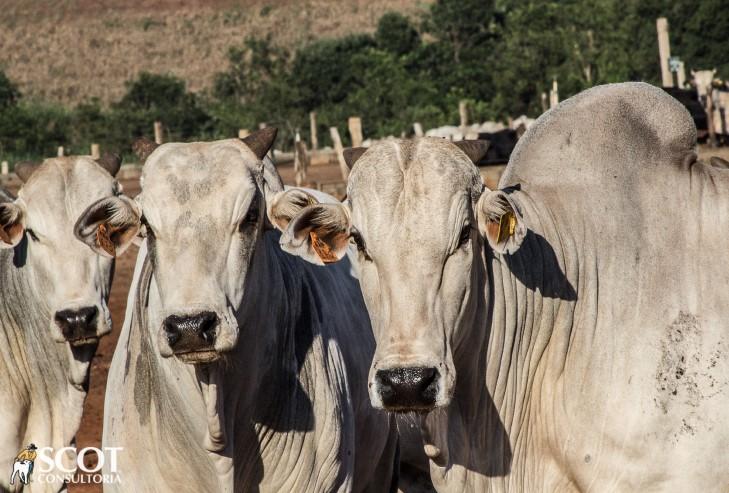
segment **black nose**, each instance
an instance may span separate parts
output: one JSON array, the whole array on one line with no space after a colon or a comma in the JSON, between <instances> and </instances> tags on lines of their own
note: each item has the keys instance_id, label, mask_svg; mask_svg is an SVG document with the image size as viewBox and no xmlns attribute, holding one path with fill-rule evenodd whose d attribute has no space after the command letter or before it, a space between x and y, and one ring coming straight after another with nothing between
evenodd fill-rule
<instances>
[{"instance_id":1,"label":"black nose","mask_svg":"<svg viewBox=\"0 0 729 493\"><path fill-rule=\"evenodd\" d=\"M409 411L418 410L431 410L434 406L438 388L438 381L439 373L436 368L422 367L413 367L409 368L398 368L378 370L376 376L380 397L385 408L393 410Z\"/></svg>"},{"instance_id":2,"label":"black nose","mask_svg":"<svg viewBox=\"0 0 729 493\"><path fill-rule=\"evenodd\" d=\"M186 352L212 349L215 343L216 331L219 319L216 313L209 311L205 311L190 315L171 315L165 318L163 324L169 345L176 352Z\"/></svg>"},{"instance_id":3,"label":"black nose","mask_svg":"<svg viewBox=\"0 0 729 493\"><path fill-rule=\"evenodd\" d=\"M64 310L56 312L54 319L66 339L71 342L96 336L98 310L95 305L74 310Z\"/></svg>"}]
</instances>

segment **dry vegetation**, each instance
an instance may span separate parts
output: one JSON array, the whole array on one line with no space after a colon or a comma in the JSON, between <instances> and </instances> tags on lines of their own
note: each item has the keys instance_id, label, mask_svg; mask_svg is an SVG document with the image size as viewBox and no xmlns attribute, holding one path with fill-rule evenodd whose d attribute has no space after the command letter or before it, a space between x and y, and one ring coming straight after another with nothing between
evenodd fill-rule
<instances>
[{"instance_id":1,"label":"dry vegetation","mask_svg":"<svg viewBox=\"0 0 729 493\"><path fill-rule=\"evenodd\" d=\"M397 10L416 17L427 6L427 0L207 0L191 1L169 0L61 0L53 2L42 0L0 0L0 65L25 94L66 104L96 97L107 103L118 98L124 93L124 82L133 78L141 71L173 74L186 80L193 91L208 88L214 73L225 69L227 49L250 35L264 36L270 34L277 43L290 48L320 37L335 37L354 32L368 32L373 30L380 15L387 10Z\"/></svg>"}]
</instances>

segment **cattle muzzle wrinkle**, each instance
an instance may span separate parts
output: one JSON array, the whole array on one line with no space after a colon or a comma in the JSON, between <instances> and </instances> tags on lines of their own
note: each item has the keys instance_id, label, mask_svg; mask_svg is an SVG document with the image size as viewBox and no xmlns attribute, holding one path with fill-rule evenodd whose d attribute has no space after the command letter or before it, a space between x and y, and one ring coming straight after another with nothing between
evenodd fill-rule
<instances>
[{"instance_id":1,"label":"cattle muzzle wrinkle","mask_svg":"<svg viewBox=\"0 0 729 493\"><path fill-rule=\"evenodd\" d=\"M99 311L96 306L89 306L76 309L66 309L55 312L54 321L61 331L64 338L73 346L80 346L98 343L99 337L97 333Z\"/></svg>"},{"instance_id":2,"label":"cattle muzzle wrinkle","mask_svg":"<svg viewBox=\"0 0 729 493\"><path fill-rule=\"evenodd\" d=\"M188 315L168 315L162 323L167 341L174 354L182 361L188 363L206 363L218 359L219 355L215 348L215 343L220 320L217 314L211 311L203 311Z\"/></svg>"},{"instance_id":3,"label":"cattle muzzle wrinkle","mask_svg":"<svg viewBox=\"0 0 729 493\"><path fill-rule=\"evenodd\" d=\"M397 412L428 412L435 408L440 376L439 371L433 367L397 367L399 368L381 369L375 373L375 385L384 409Z\"/></svg>"}]
</instances>

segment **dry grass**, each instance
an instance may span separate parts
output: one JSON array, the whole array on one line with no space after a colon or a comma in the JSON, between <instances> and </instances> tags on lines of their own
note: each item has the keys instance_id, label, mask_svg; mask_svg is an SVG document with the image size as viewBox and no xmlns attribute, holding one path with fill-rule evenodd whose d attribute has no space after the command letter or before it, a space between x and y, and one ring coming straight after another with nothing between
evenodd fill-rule
<instances>
[{"instance_id":1,"label":"dry grass","mask_svg":"<svg viewBox=\"0 0 729 493\"><path fill-rule=\"evenodd\" d=\"M11 79L18 82L24 94L62 103L76 103L95 96L108 103L124 93L124 82L133 78L141 71L174 74L186 80L193 91L208 88L215 73L225 69L227 49L250 35L264 36L270 33L278 44L291 48L321 37L336 37L350 33L372 31L381 14L389 10L397 10L416 17L427 8L427 0L202 0L192 1L170 0L60 0L53 2L42 0L0 0L0 63Z\"/></svg>"}]
</instances>

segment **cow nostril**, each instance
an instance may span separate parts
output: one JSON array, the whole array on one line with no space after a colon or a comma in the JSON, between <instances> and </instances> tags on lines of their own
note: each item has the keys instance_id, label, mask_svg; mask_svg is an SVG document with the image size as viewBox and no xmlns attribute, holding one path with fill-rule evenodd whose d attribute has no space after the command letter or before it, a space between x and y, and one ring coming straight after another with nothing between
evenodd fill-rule
<instances>
[{"instance_id":1,"label":"cow nostril","mask_svg":"<svg viewBox=\"0 0 729 493\"><path fill-rule=\"evenodd\" d=\"M56 312L54 316L54 320L61 330L64 337L70 340L87 337L92 333L96 332L95 322L98 314L98 309L95 305L74 310L70 309Z\"/></svg>"},{"instance_id":2,"label":"cow nostril","mask_svg":"<svg viewBox=\"0 0 729 493\"><path fill-rule=\"evenodd\" d=\"M418 409L431 407L435 403L438 389L439 371L434 367L408 367L406 368L396 368L384 370L377 370L376 379L379 385L379 394L385 406L402 409Z\"/></svg>"},{"instance_id":3,"label":"cow nostril","mask_svg":"<svg viewBox=\"0 0 729 493\"><path fill-rule=\"evenodd\" d=\"M215 339L216 334L215 333L218 322L218 318L216 314L212 312L204 312L199 315L200 319L199 328L198 332L201 338L208 344L213 344Z\"/></svg>"},{"instance_id":4,"label":"cow nostril","mask_svg":"<svg viewBox=\"0 0 729 493\"><path fill-rule=\"evenodd\" d=\"M214 344L216 336L216 331L219 320L217 314L213 312L208 311L190 315L183 316L177 315L171 315L165 318L163 326L168 343L172 347L179 343L181 347L176 349L184 350L199 347L201 339L205 345L210 346Z\"/></svg>"}]
</instances>

